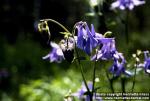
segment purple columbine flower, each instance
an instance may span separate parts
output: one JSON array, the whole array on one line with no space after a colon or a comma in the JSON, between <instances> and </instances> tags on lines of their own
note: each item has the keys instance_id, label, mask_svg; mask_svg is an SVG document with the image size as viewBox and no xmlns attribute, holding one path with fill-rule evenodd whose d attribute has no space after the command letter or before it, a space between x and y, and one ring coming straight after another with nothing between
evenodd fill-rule
<instances>
[{"instance_id":1,"label":"purple columbine flower","mask_svg":"<svg viewBox=\"0 0 150 101\"><path fill-rule=\"evenodd\" d=\"M98 50L97 49L97 53L90 59L93 60L101 60L99 59L104 60L112 59L114 54L116 51L115 45L115 41L114 38L99 38L99 42L102 47Z\"/></svg>"},{"instance_id":2,"label":"purple columbine flower","mask_svg":"<svg viewBox=\"0 0 150 101\"><path fill-rule=\"evenodd\" d=\"M89 55L91 54L92 50L92 49L96 47L98 43L96 39L95 38L95 32L93 24L91 26L91 32L86 22L78 22L75 27L76 27L77 31L77 35L78 33L77 38L77 47L83 50Z\"/></svg>"},{"instance_id":3,"label":"purple columbine flower","mask_svg":"<svg viewBox=\"0 0 150 101\"><path fill-rule=\"evenodd\" d=\"M118 8L122 10L128 9L131 10L135 7L133 6L136 6L141 5L145 3L145 1L135 0L118 0L116 1L111 4L111 8L114 9L114 8Z\"/></svg>"},{"instance_id":4,"label":"purple columbine flower","mask_svg":"<svg viewBox=\"0 0 150 101\"><path fill-rule=\"evenodd\" d=\"M114 76L118 76L122 73L123 73L128 76L132 76L126 71L125 70L125 64L126 62L121 52L120 54L116 49L115 43L115 39L113 38L108 38L100 37L102 38L98 38L98 42L100 46L100 47L99 51L98 49L95 55L90 59L93 60L113 60L114 62L110 69L108 70L112 73L116 75Z\"/></svg>"},{"instance_id":5,"label":"purple columbine flower","mask_svg":"<svg viewBox=\"0 0 150 101\"><path fill-rule=\"evenodd\" d=\"M60 63L64 58L63 52L62 51L59 45L53 42L50 43L50 44L52 47L52 51L47 55L42 58L45 59L49 59L51 63L52 62L55 62Z\"/></svg>"},{"instance_id":6,"label":"purple columbine flower","mask_svg":"<svg viewBox=\"0 0 150 101\"><path fill-rule=\"evenodd\" d=\"M114 62L110 69L108 70L112 73L116 75L114 76L118 76L122 73L125 73L125 64L126 62L122 54L123 53L117 53L113 55L116 55L116 57L114 57Z\"/></svg>"},{"instance_id":7,"label":"purple columbine flower","mask_svg":"<svg viewBox=\"0 0 150 101\"><path fill-rule=\"evenodd\" d=\"M146 73L150 73L150 57L148 55L149 51L144 51L144 58L145 56L144 64L144 68Z\"/></svg>"}]
</instances>

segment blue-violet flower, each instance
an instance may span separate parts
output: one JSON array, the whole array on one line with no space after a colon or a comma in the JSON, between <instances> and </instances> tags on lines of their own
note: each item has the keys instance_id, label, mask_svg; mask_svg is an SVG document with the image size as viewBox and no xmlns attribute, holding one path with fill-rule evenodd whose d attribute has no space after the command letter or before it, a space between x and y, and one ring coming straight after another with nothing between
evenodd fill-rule
<instances>
[{"instance_id":1,"label":"blue-violet flower","mask_svg":"<svg viewBox=\"0 0 150 101\"><path fill-rule=\"evenodd\" d=\"M95 26L91 25L91 32L86 22L78 22L75 27L76 27L77 31L77 35L78 33L77 38L77 47L83 50L89 55L91 55L92 49L96 47L98 43L96 39L95 38L95 32L94 27Z\"/></svg>"},{"instance_id":2,"label":"blue-violet flower","mask_svg":"<svg viewBox=\"0 0 150 101\"><path fill-rule=\"evenodd\" d=\"M51 63L52 62L55 62L60 63L64 58L63 52L62 51L59 45L53 42L50 43L50 44L52 48L52 51L47 55L42 58L45 59L49 59Z\"/></svg>"},{"instance_id":3,"label":"blue-violet flower","mask_svg":"<svg viewBox=\"0 0 150 101\"><path fill-rule=\"evenodd\" d=\"M125 72L125 65L126 61L123 55L121 54L123 53L117 53L115 58L114 56L114 62L110 69L108 70L116 76L118 76L122 73L129 75Z\"/></svg>"},{"instance_id":4,"label":"blue-violet flower","mask_svg":"<svg viewBox=\"0 0 150 101\"><path fill-rule=\"evenodd\" d=\"M99 50L97 50L96 54L90 59L92 60L101 60L99 59L104 60L112 59L114 54L116 51L115 45L115 41L114 38L100 38L99 41L99 43L102 43L99 45L102 45Z\"/></svg>"},{"instance_id":5,"label":"blue-violet flower","mask_svg":"<svg viewBox=\"0 0 150 101\"><path fill-rule=\"evenodd\" d=\"M111 8L114 9L114 8L118 8L122 10L128 9L131 10L135 7L133 6L136 6L141 5L145 3L145 1L135 0L118 0L116 1L111 4Z\"/></svg>"}]
</instances>

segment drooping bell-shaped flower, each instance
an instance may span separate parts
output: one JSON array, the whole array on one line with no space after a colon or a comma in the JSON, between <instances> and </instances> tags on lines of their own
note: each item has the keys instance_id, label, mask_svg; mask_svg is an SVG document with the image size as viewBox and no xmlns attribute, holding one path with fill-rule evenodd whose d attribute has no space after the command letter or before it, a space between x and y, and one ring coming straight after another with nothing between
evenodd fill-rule
<instances>
[{"instance_id":1,"label":"drooping bell-shaped flower","mask_svg":"<svg viewBox=\"0 0 150 101\"><path fill-rule=\"evenodd\" d=\"M122 10L128 9L131 10L135 7L133 6L138 6L144 4L145 2L146 1L134 0L118 0L116 1L111 4L111 8L114 9L114 8L118 8Z\"/></svg>"},{"instance_id":2,"label":"drooping bell-shaped flower","mask_svg":"<svg viewBox=\"0 0 150 101\"><path fill-rule=\"evenodd\" d=\"M86 22L78 22L75 27L76 27L77 31L77 47L81 49L87 53L89 56L91 54L92 50L92 49L96 47L98 43L96 39L95 38L95 32L94 27L95 26L91 25L91 31L89 28Z\"/></svg>"},{"instance_id":3,"label":"drooping bell-shaped flower","mask_svg":"<svg viewBox=\"0 0 150 101\"><path fill-rule=\"evenodd\" d=\"M112 66L110 67L109 71L115 75L115 76L119 76L121 73L125 73L125 64L126 62L122 54L121 53L117 53L118 56L114 57L114 62Z\"/></svg>"},{"instance_id":4,"label":"drooping bell-shaped flower","mask_svg":"<svg viewBox=\"0 0 150 101\"><path fill-rule=\"evenodd\" d=\"M101 38L100 37L99 42L101 46L99 50L97 50L97 53L90 59L93 60L105 60L112 59L114 54L116 51L115 42L114 38Z\"/></svg>"},{"instance_id":5,"label":"drooping bell-shaped flower","mask_svg":"<svg viewBox=\"0 0 150 101\"><path fill-rule=\"evenodd\" d=\"M63 53L59 45L53 42L50 43L50 44L52 48L52 52L51 50L50 53L42 58L45 59L49 59L51 63L52 62L55 62L60 63L64 58L64 57Z\"/></svg>"}]
</instances>

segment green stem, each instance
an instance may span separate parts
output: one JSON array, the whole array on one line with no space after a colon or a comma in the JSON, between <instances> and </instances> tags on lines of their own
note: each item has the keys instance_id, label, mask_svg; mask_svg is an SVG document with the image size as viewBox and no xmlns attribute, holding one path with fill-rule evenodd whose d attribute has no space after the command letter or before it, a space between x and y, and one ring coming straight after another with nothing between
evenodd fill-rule
<instances>
[{"instance_id":1,"label":"green stem","mask_svg":"<svg viewBox=\"0 0 150 101\"><path fill-rule=\"evenodd\" d=\"M78 51L76 47L76 42L75 45L75 52L77 56L77 61L79 65L81 74L83 79L83 81L88 92L89 94L90 92L89 87L88 86L83 72L83 68L80 61L79 56L79 55ZM72 33L72 35L75 42L75 36L74 38L75 32L74 30Z\"/></svg>"},{"instance_id":2,"label":"green stem","mask_svg":"<svg viewBox=\"0 0 150 101\"><path fill-rule=\"evenodd\" d=\"M92 88L91 98L93 98L93 95L95 91L95 82L96 70L96 61L94 62L93 73L93 80L92 83L93 81L92 85L93 83ZM92 100L91 99L91 101L92 101Z\"/></svg>"},{"instance_id":3,"label":"green stem","mask_svg":"<svg viewBox=\"0 0 150 101\"><path fill-rule=\"evenodd\" d=\"M132 92L133 92L135 85L136 73L137 65L137 61L136 63L136 67L134 72L135 74L134 75L132 87Z\"/></svg>"},{"instance_id":4,"label":"green stem","mask_svg":"<svg viewBox=\"0 0 150 101\"><path fill-rule=\"evenodd\" d=\"M87 84L83 71L83 68L81 64L79 64L80 66L79 65L81 73L81 74L85 85L88 92L90 92L90 91Z\"/></svg>"},{"instance_id":5,"label":"green stem","mask_svg":"<svg viewBox=\"0 0 150 101\"><path fill-rule=\"evenodd\" d=\"M62 28L67 32L70 33L67 29L67 28L62 25L62 24L55 20L51 19L44 19L39 21L49 21L54 23L58 25Z\"/></svg>"},{"instance_id":6,"label":"green stem","mask_svg":"<svg viewBox=\"0 0 150 101\"><path fill-rule=\"evenodd\" d=\"M95 86L95 81L96 69L96 61L94 62L93 75L93 84L92 89L92 93L93 95L95 88L94 90Z\"/></svg>"},{"instance_id":7,"label":"green stem","mask_svg":"<svg viewBox=\"0 0 150 101\"><path fill-rule=\"evenodd\" d=\"M75 52L77 56L77 61L79 65L80 70L82 77L84 83L87 90L88 94L90 98L90 101L94 100L93 99L92 100L93 96L91 93L87 83L83 72L83 68L80 61L79 56L79 55L78 51L76 47L76 42L75 44ZM72 35L74 39L75 42L74 34L75 36L75 30L74 32L73 30Z\"/></svg>"},{"instance_id":8,"label":"green stem","mask_svg":"<svg viewBox=\"0 0 150 101\"><path fill-rule=\"evenodd\" d=\"M92 85L93 83L92 88L91 98L93 98L93 95L95 91L95 80L96 68L96 61L94 62L93 75L93 80L92 83L93 81ZM91 101L92 101L92 100L91 99Z\"/></svg>"},{"instance_id":9,"label":"green stem","mask_svg":"<svg viewBox=\"0 0 150 101\"><path fill-rule=\"evenodd\" d=\"M126 81L125 83L126 79L127 78L123 77L121 79L122 90L122 94L123 93L127 92L125 90L125 85ZM125 101L126 101L126 99L122 100Z\"/></svg>"},{"instance_id":10,"label":"green stem","mask_svg":"<svg viewBox=\"0 0 150 101\"><path fill-rule=\"evenodd\" d=\"M122 91L124 94L125 92L125 78L123 76L121 79Z\"/></svg>"},{"instance_id":11,"label":"green stem","mask_svg":"<svg viewBox=\"0 0 150 101\"><path fill-rule=\"evenodd\" d=\"M79 65L80 71L83 79L83 81L87 90L88 93L90 93L90 91L86 81L85 76L84 77L83 68L79 59L79 54L75 46L75 51L77 56L77 61ZM76 45L75 45L76 46Z\"/></svg>"},{"instance_id":12,"label":"green stem","mask_svg":"<svg viewBox=\"0 0 150 101\"><path fill-rule=\"evenodd\" d=\"M113 82L113 77L111 80L108 73L107 72L106 70L106 74L107 78L109 81L110 86L112 93L114 93Z\"/></svg>"},{"instance_id":13,"label":"green stem","mask_svg":"<svg viewBox=\"0 0 150 101\"><path fill-rule=\"evenodd\" d=\"M106 70L106 75L108 80L109 80L110 87L113 94L115 92L114 89L113 84L115 77L114 79L114 74L112 78L110 78L108 73L107 72ZM117 99L114 100L117 101Z\"/></svg>"},{"instance_id":14,"label":"green stem","mask_svg":"<svg viewBox=\"0 0 150 101\"><path fill-rule=\"evenodd\" d=\"M96 69L97 57L98 51L96 49L96 59L94 63L93 74L93 81L92 92L93 95L95 88L95 79L96 73Z\"/></svg>"},{"instance_id":15,"label":"green stem","mask_svg":"<svg viewBox=\"0 0 150 101\"><path fill-rule=\"evenodd\" d=\"M134 73L135 73L133 78L133 82L131 90L131 92L132 94L135 86L136 73L137 66L137 62L136 60L136 65ZM131 99L129 100L131 101Z\"/></svg>"}]
</instances>

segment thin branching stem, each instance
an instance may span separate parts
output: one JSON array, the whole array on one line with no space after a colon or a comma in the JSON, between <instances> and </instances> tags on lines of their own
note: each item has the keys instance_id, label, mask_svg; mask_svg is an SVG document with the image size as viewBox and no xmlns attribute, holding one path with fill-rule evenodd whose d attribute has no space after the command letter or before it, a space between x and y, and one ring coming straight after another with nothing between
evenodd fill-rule
<instances>
[{"instance_id":1,"label":"thin branching stem","mask_svg":"<svg viewBox=\"0 0 150 101\"><path fill-rule=\"evenodd\" d=\"M114 89L113 84L114 80L114 76L113 74L113 78L110 78L108 73L107 72L106 70L106 76L109 81L110 87L110 88L113 94L115 92ZM117 99L114 100L117 101Z\"/></svg>"},{"instance_id":2,"label":"thin branching stem","mask_svg":"<svg viewBox=\"0 0 150 101\"><path fill-rule=\"evenodd\" d=\"M93 74L93 82L92 91L92 95L94 93L95 89L95 79L96 73L96 69L97 57L98 51L96 49L96 60L94 61Z\"/></svg>"},{"instance_id":3,"label":"thin branching stem","mask_svg":"<svg viewBox=\"0 0 150 101\"><path fill-rule=\"evenodd\" d=\"M122 93L125 93L126 92L125 88L126 78L125 77L121 77L121 83L122 89ZM123 101L126 101L126 99L123 99Z\"/></svg>"},{"instance_id":4,"label":"thin branching stem","mask_svg":"<svg viewBox=\"0 0 150 101\"><path fill-rule=\"evenodd\" d=\"M83 71L83 68L80 61L79 54L76 48L75 47L75 51L77 56L77 61L79 65L80 70L83 80L84 83L88 92L90 92L90 91L87 84Z\"/></svg>"},{"instance_id":5,"label":"thin branching stem","mask_svg":"<svg viewBox=\"0 0 150 101\"><path fill-rule=\"evenodd\" d=\"M82 77L84 83L86 88L91 100L92 101L91 97L91 93L86 80L84 75L83 68L81 64L80 57L78 51L76 47L77 46L75 42L75 49L76 57L80 70ZM75 33L75 30L74 32L73 30L72 35L74 39L74 41L76 41L74 37Z\"/></svg>"},{"instance_id":6,"label":"thin branching stem","mask_svg":"<svg viewBox=\"0 0 150 101\"><path fill-rule=\"evenodd\" d=\"M94 92L95 88L94 90L95 86L95 82L96 70L96 61L94 62L93 75L93 84L92 89L92 93L94 93Z\"/></svg>"},{"instance_id":7,"label":"thin branching stem","mask_svg":"<svg viewBox=\"0 0 150 101\"><path fill-rule=\"evenodd\" d=\"M70 33L70 31L60 23L58 21L51 19L43 19L39 21L49 21L54 23L58 25L67 32Z\"/></svg>"},{"instance_id":8,"label":"thin branching stem","mask_svg":"<svg viewBox=\"0 0 150 101\"><path fill-rule=\"evenodd\" d=\"M135 73L133 78L132 91L130 92L133 92L135 85L136 74L137 66L137 62L136 60L136 65L134 73Z\"/></svg>"},{"instance_id":9,"label":"thin branching stem","mask_svg":"<svg viewBox=\"0 0 150 101\"><path fill-rule=\"evenodd\" d=\"M137 66L137 62L136 60L136 65L134 73L133 81L131 91L132 94L135 86L136 74ZM131 99L129 100L131 101Z\"/></svg>"},{"instance_id":10,"label":"thin branching stem","mask_svg":"<svg viewBox=\"0 0 150 101\"><path fill-rule=\"evenodd\" d=\"M107 78L109 81L110 87L113 94L114 92L113 83L113 79L110 78L108 73L107 72L106 70L106 74Z\"/></svg>"}]
</instances>

